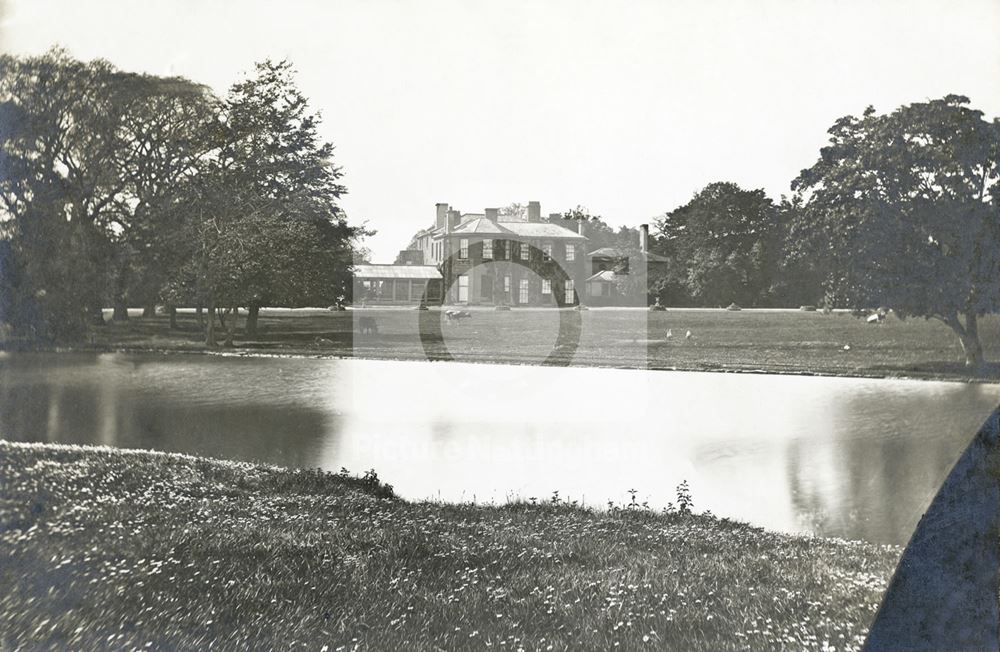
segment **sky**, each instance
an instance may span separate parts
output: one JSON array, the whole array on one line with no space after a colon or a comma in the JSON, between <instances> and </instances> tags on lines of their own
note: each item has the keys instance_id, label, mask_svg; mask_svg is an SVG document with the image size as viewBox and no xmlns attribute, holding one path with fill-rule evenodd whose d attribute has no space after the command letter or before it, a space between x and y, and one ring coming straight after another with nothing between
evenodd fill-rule
<instances>
[{"instance_id":1,"label":"sky","mask_svg":"<svg viewBox=\"0 0 1000 652\"><path fill-rule=\"evenodd\" d=\"M815 1L803 0L592 1L588 0L356 0L261 2L244 1L0 0L0 51L34 55L58 43L79 59L106 58L121 69L187 77L223 92L263 58L291 60L300 87L323 118L321 134L334 145L348 193L341 201L350 221L378 230L367 242L376 262L391 262L416 230L431 225L437 201L467 212L537 199L546 215L582 205L614 226L643 224L687 202L701 188L714 181L733 181L747 188L763 188L774 200L790 192L790 180L815 161L835 119L874 106L880 111L953 93L964 94L990 118L1000 115L1000 0Z\"/></svg>"}]
</instances>

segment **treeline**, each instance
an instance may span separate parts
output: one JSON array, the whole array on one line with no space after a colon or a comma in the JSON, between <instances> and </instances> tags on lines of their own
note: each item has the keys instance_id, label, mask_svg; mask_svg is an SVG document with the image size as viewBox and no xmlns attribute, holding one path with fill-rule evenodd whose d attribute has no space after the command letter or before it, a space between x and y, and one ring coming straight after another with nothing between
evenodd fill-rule
<instances>
[{"instance_id":1,"label":"treeline","mask_svg":"<svg viewBox=\"0 0 1000 652\"><path fill-rule=\"evenodd\" d=\"M747 190L732 182L715 182L698 191L689 202L656 218L651 250L668 258L665 271L651 279L651 291L664 303L669 305L719 307L734 303L742 307L794 307L832 303L835 299L827 294L822 270L794 253L795 245L789 238L800 202L784 198L777 204L761 189Z\"/></svg>"},{"instance_id":2,"label":"treeline","mask_svg":"<svg viewBox=\"0 0 1000 652\"><path fill-rule=\"evenodd\" d=\"M730 183L710 183L686 204L660 217L652 249L670 259L666 272L653 281L653 290L667 304L693 305L790 306L813 304L864 311L892 309L899 318L916 317L940 320L956 334L970 368L983 369L984 353L979 331L979 317L1000 311L1000 119L988 119L963 96L952 94L942 98L909 104L881 114L869 106L861 116L845 116L835 121L816 161L791 181L792 197L776 203L761 190L746 190Z\"/></svg>"},{"instance_id":3,"label":"treeline","mask_svg":"<svg viewBox=\"0 0 1000 652\"><path fill-rule=\"evenodd\" d=\"M126 306L144 306L147 315L158 305L167 305L173 326L174 306L197 306L202 314L207 344L216 344L216 316L226 324L226 339L231 343L239 307L250 309L246 330L254 332L258 308L267 305L327 305L350 300L352 252L363 232L349 225L337 201L346 191L340 183L341 171L332 162L333 146L318 137L318 119L295 84L290 63L265 61L220 99L204 86L187 80L124 72L105 61L82 62L57 49L37 57L0 56L0 321L16 337L37 343L70 342L81 339L90 325L103 323L102 307L114 306L114 319L128 319Z\"/></svg>"},{"instance_id":4,"label":"treeline","mask_svg":"<svg viewBox=\"0 0 1000 652\"><path fill-rule=\"evenodd\" d=\"M821 272L791 253L787 245L790 229L797 206L784 198L777 204L761 190L746 190L733 183L716 181L697 192L689 202L652 220L648 245L650 252L665 257L667 262L648 266L647 288L650 302L657 299L664 305L695 307L720 307L735 303L743 307L784 307L823 303L825 291ZM639 255L639 229L625 226L615 229L582 205L559 214L562 221L585 221L588 252L608 247L627 257ZM628 284L622 284L622 291L643 291Z\"/></svg>"}]
</instances>

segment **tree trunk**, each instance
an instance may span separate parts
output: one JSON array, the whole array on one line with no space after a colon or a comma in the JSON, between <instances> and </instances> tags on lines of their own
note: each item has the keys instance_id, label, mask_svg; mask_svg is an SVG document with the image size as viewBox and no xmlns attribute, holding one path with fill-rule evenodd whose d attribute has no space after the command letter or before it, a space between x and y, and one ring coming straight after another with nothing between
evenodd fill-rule
<instances>
[{"instance_id":1,"label":"tree trunk","mask_svg":"<svg viewBox=\"0 0 1000 652\"><path fill-rule=\"evenodd\" d=\"M126 304L123 297L116 297L114 301L114 306L113 310L112 321L117 322L128 321L129 318Z\"/></svg>"},{"instance_id":2,"label":"tree trunk","mask_svg":"<svg viewBox=\"0 0 1000 652\"><path fill-rule=\"evenodd\" d=\"M205 327L204 320L204 313L202 304L199 302L196 307L196 315L199 329L203 331Z\"/></svg>"},{"instance_id":3,"label":"tree trunk","mask_svg":"<svg viewBox=\"0 0 1000 652\"><path fill-rule=\"evenodd\" d=\"M245 326L245 332L247 337L256 337L257 333L258 319L260 306L256 304L250 304L248 308L248 313Z\"/></svg>"},{"instance_id":4,"label":"tree trunk","mask_svg":"<svg viewBox=\"0 0 1000 652\"><path fill-rule=\"evenodd\" d=\"M177 309L173 306L168 306L169 322L169 330L178 330L177 317Z\"/></svg>"},{"instance_id":5,"label":"tree trunk","mask_svg":"<svg viewBox=\"0 0 1000 652\"><path fill-rule=\"evenodd\" d=\"M224 329L226 326L226 309L220 307L215 310L215 313L219 320L220 327Z\"/></svg>"},{"instance_id":6,"label":"tree trunk","mask_svg":"<svg viewBox=\"0 0 1000 652\"><path fill-rule=\"evenodd\" d=\"M104 326L106 322L105 321L102 307L98 306L91 309L91 324L98 326Z\"/></svg>"},{"instance_id":7,"label":"tree trunk","mask_svg":"<svg viewBox=\"0 0 1000 652\"><path fill-rule=\"evenodd\" d=\"M156 306L155 302L148 302L143 308L142 318L150 318L155 317L156 312L155 311Z\"/></svg>"},{"instance_id":8,"label":"tree trunk","mask_svg":"<svg viewBox=\"0 0 1000 652\"><path fill-rule=\"evenodd\" d=\"M975 313L966 313L965 338L961 340L966 359L966 366L970 368L979 368L983 366L985 361L982 347L978 332L978 319Z\"/></svg>"},{"instance_id":9,"label":"tree trunk","mask_svg":"<svg viewBox=\"0 0 1000 652\"><path fill-rule=\"evenodd\" d=\"M978 332L978 316L973 312L965 314L965 322L964 326L955 314L944 319L945 323L958 335L965 357L965 366L971 370L979 370L985 363L983 351Z\"/></svg>"},{"instance_id":10,"label":"tree trunk","mask_svg":"<svg viewBox=\"0 0 1000 652\"><path fill-rule=\"evenodd\" d=\"M234 306L231 309L231 313L226 325L226 338L224 344L227 347L234 347L234 339L237 321L238 308Z\"/></svg>"},{"instance_id":11,"label":"tree trunk","mask_svg":"<svg viewBox=\"0 0 1000 652\"><path fill-rule=\"evenodd\" d=\"M211 347L216 347L217 345L215 330L215 319L214 314L215 312L214 299L209 302L208 307L209 317L206 323L205 330L205 345Z\"/></svg>"}]
</instances>

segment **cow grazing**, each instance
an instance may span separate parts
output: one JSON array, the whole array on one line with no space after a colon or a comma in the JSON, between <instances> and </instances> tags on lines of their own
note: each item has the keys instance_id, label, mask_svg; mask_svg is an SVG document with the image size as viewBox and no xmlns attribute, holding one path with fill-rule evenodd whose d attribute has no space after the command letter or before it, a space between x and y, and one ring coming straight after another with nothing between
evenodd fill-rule
<instances>
[{"instance_id":1,"label":"cow grazing","mask_svg":"<svg viewBox=\"0 0 1000 652\"><path fill-rule=\"evenodd\" d=\"M452 323L457 322L463 319L471 318L471 312L464 310L448 310L444 312L448 323Z\"/></svg>"}]
</instances>

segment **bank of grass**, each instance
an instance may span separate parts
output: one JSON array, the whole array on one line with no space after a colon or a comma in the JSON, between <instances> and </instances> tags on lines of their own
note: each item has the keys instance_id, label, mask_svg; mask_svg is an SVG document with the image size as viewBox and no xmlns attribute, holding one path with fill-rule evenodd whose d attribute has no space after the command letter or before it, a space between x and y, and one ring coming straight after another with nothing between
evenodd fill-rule
<instances>
[{"instance_id":1,"label":"bank of grass","mask_svg":"<svg viewBox=\"0 0 1000 652\"><path fill-rule=\"evenodd\" d=\"M595 512L561 504L482 506L403 502L377 481L172 455L93 448L0 443L0 649L256 649L371 650L858 649L900 552L898 548L782 535L709 516L629 510Z\"/></svg>"},{"instance_id":2,"label":"bank of grass","mask_svg":"<svg viewBox=\"0 0 1000 652\"><path fill-rule=\"evenodd\" d=\"M919 319L900 320L891 314L883 324L872 325L843 312L684 310L652 311L595 309L576 314L580 318L578 347L555 350L560 310L514 310L503 312L473 309L471 318L456 324L442 324L443 342L424 345L420 334L428 335L427 321L421 326L418 310L397 308L344 311L267 309L261 312L259 333L253 337L243 334L241 318L234 351L246 354L315 355L392 359L423 359L446 352L457 360L540 364L555 352L549 363L640 368L919 378L1000 381L1000 366L994 364L972 377L965 368L962 350L955 335L939 321ZM130 350L204 351L205 347L194 315L188 311L179 315L179 330L170 330L165 316L95 327L88 346L100 350ZM987 316L979 322L987 360L1000 361L1000 316ZM358 315L375 318L379 334L360 336L354 324ZM436 308L431 317L441 319Z\"/></svg>"}]
</instances>

